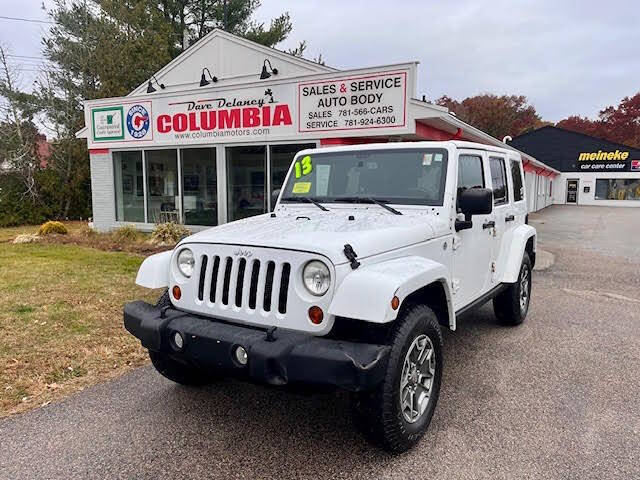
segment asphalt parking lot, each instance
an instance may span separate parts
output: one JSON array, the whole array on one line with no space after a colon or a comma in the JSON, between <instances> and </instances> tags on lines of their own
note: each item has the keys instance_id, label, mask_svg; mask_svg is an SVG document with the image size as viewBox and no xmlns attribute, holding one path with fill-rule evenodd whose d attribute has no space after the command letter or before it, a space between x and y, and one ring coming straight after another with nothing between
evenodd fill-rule
<instances>
[{"instance_id":1,"label":"asphalt parking lot","mask_svg":"<svg viewBox=\"0 0 640 480\"><path fill-rule=\"evenodd\" d=\"M459 331L445 333L445 370L440 400L430 430L415 450L393 457L364 442L349 420L348 396L340 392L309 396L226 380L203 389L183 388L163 379L148 366L108 383L85 390L67 400L0 421L0 479L135 478L449 478L623 479L640 478L640 249L640 211L627 209L554 206L531 216L530 223L539 228L540 246L554 255L556 261L549 269L535 273L531 309L525 325L514 328L498 327L488 306L459 320Z\"/></svg>"}]
</instances>

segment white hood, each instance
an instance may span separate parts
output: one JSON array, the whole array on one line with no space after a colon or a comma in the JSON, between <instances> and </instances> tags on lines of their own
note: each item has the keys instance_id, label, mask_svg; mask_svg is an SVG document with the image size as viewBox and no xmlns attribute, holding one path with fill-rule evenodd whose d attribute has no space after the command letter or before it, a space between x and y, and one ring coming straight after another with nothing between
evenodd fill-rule
<instances>
[{"instance_id":1,"label":"white hood","mask_svg":"<svg viewBox=\"0 0 640 480\"><path fill-rule=\"evenodd\" d=\"M448 226L442 218L424 210L403 215L395 215L382 209L375 211L368 209L334 209L326 213L313 207L307 208L280 210L273 217L269 213L229 223L200 232L185 239L182 243L213 243L280 248L313 252L326 256L335 264L348 262L343 252L345 244L351 244L359 259L428 240L446 233Z\"/></svg>"}]
</instances>

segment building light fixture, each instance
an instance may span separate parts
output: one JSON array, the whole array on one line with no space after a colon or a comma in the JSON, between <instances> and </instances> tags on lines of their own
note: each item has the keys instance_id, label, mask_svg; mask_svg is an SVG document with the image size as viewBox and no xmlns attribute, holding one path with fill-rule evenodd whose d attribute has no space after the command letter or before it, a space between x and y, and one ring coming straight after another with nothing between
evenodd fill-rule
<instances>
[{"instance_id":1,"label":"building light fixture","mask_svg":"<svg viewBox=\"0 0 640 480\"><path fill-rule=\"evenodd\" d=\"M147 93L152 93L156 91L156 88L153 87L152 80L163 90L166 88L165 84L158 82L157 78L153 75L152 75L148 82Z\"/></svg>"},{"instance_id":2,"label":"building light fixture","mask_svg":"<svg viewBox=\"0 0 640 480\"><path fill-rule=\"evenodd\" d=\"M216 83L218 82L218 78L216 76L212 75L208 68L204 67L202 71L200 83L200 87L206 86L210 84L211 82ZM209 75L210 81L208 80L207 79L205 75L205 70Z\"/></svg>"},{"instance_id":3,"label":"building light fixture","mask_svg":"<svg viewBox=\"0 0 640 480\"><path fill-rule=\"evenodd\" d=\"M260 77L261 80L270 78L272 75L276 75L278 74L278 70L277 68L273 68L271 64L269 59L265 59L263 63L262 71ZM271 73L268 71L267 67L267 63L268 63Z\"/></svg>"}]
</instances>

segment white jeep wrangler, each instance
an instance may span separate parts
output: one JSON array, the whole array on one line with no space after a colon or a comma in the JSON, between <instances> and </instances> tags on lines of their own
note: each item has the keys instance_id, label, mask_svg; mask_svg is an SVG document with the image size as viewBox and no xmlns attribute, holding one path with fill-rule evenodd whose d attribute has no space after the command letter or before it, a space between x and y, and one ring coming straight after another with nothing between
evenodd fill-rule
<instances>
[{"instance_id":1,"label":"white jeep wrangler","mask_svg":"<svg viewBox=\"0 0 640 480\"><path fill-rule=\"evenodd\" d=\"M183 239L173 251L150 256L141 266L136 282L147 288L168 288L155 306L137 300L124 306L124 326L148 349L153 365L162 375L181 384L202 384L221 374L279 385L302 383L336 386L352 391L355 423L372 439L394 453L406 450L418 441L430 423L439 394L443 368L442 326L455 331L457 315L492 299L496 317L507 326L521 324L528 311L536 246L536 230L526 224L527 212L520 154L511 150L466 142L395 143L305 150L295 156L273 212L215 227Z\"/></svg>"}]
</instances>

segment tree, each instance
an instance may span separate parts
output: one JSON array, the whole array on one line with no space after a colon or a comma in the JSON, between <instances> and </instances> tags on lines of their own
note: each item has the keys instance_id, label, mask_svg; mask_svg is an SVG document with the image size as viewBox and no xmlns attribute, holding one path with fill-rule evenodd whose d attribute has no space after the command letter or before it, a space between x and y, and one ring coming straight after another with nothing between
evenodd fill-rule
<instances>
[{"instance_id":1,"label":"tree","mask_svg":"<svg viewBox=\"0 0 640 480\"><path fill-rule=\"evenodd\" d=\"M22 186L21 193L23 197L28 197L33 201L38 200L38 188L35 177L40 164L38 156L36 142L38 135L38 131L33 121L34 112L29 103L28 96L21 93L17 74L9 63L5 48L0 44L0 97L3 101L0 105L0 162L3 166L0 172L14 176Z\"/></svg>"},{"instance_id":2,"label":"tree","mask_svg":"<svg viewBox=\"0 0 640 480\"><path fill-rule=\"evenodd\" d=\"M271 47L285 39L292 29L290 17L286 12L273 19L267 27L250 19L260 4L259 0L55 0L49 12L53 25L43 41L43 53L47 62L32 94L22 93L8 69L8 63L0 58L0 97L5 100L0 118L0 164L10 166L11 182L0 186L0 209L10 205L18 211L15 195L28 194L32 202L39 203L40 209L31 208L24 211L33 212L28 221L44 216L59 217L87 217L90 212L90 189L88 156L85 143L75 138L75 132L84 127L83 100L125 95L148 79L187 47L215 28L220 28ZM53 138L50 163L47 169L40 169L34 139L39 134L34 122L35 115L49 136ZM12 216L10 222L25 220L28 215L22 211ZM307 44L303 42L290 54L301 56Z\"/></svg>"},{"instance_id":3,"label":"tree","mask_svg":"<svg viewBox=\"0 0 640 480\"><path fill-rule=\"evenodd\" d=\"M8 60L7 49L0 44L0 226L9 226L24 223L39 223L49 211L41 181L43 172L38 144L43 138L34 122L34 116L37 110L31 96L22 92L19 73Z\"/></svg>"},{"instance_id":4,"label":"tree","mask_svg":"<svg viewBox=\"0 0 640 480\"><path fill-rule=\"evenodd\" d=\"M162 0L155 2L151 2L163 15L172 32L172 48L174 56L183 51L184 47L194 43L215 28L220 28L231 33L244 37L261 44L271 47L283 41L292 30L292 26L289 14L285 12L276 18L272 19L268 28L262 23L251 21L251 17L260 4L260 0ZM107 12L113 4L120 4L120 0L101 0L101 5Z\"/></svg>"},{"instance_id":5,"label":"tree","mask_svg":"<svg viewBox=\"0 0 640 480\"><path fill-rule=\"evenodd\" d=\"M57 187L51 191L48 200L59 217L89 215L90 191L88 159L85 143L75 138L75 133L84 126L83 100L125 95L148 79L185 48L218 27L271 47L286 38L292 27L288 13L284 13L271 21L268 29L264 24L252 22L251 17L260 4L258 0L57 0L49 12L54 24L43 41L45 58L50 62L38 83L38 91L34 96L35 102L44 114L44 124L48 134L54 138L51 165L43 179L44 184Z\"/></svg>"},{"instance_id":6,"label":"tree","mask_svg":"<svg viewBox=\"0 0 640 480\"><path fill-rule=\"evenodd\" d=\"M585 117L571 116L557 123L556 126L581 133L637 148L640 148L640 92L633 96L623 98L617 107L609 106L599 112L598 119L594 120Z\"/></svg>"},{"instance_id":7,"label":"tree","mask_svg":"<svg viewBox=\"0 0 640 480\"><path fill-rule=\"evenodd\" d=\"M458 118L482 130L496 138L501 139L507 135L515 136L545 125L533 106L529 104L525 96L483 94L465 99L460 102L445 95L436 100L436 104L447 107L451 111L455 113Z\"/></svg>"},{"instance_id":8,"label":"tree","mask_svg":"<svg viewBox=\"0 0 640 480\"><path fill-rule=\"evenodd\" d=\"M599 121L594 121L586 117L582 117L577 115L574 115L562 120L556 124L557 127L589 135L600 138L606 138L606 127Z\"/></svg>"}]
</instances>

